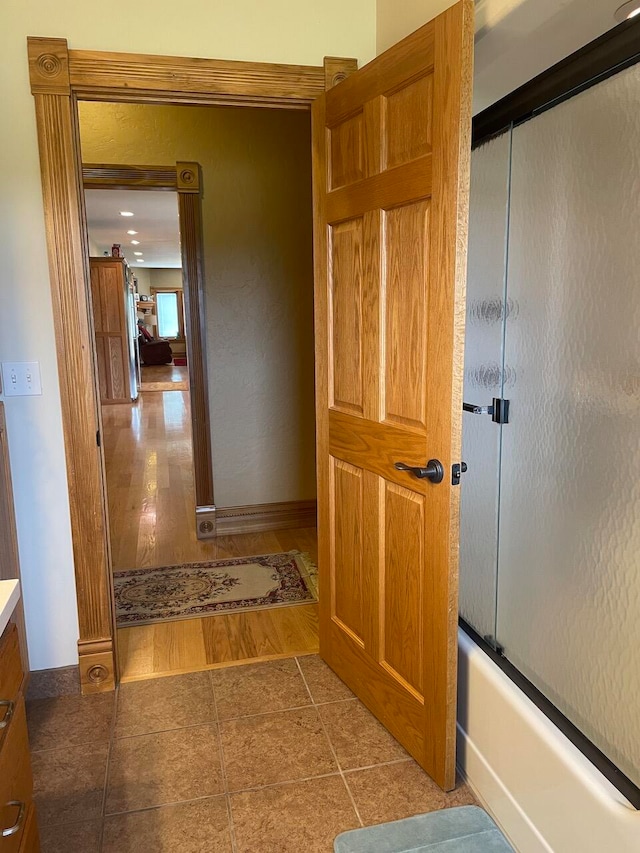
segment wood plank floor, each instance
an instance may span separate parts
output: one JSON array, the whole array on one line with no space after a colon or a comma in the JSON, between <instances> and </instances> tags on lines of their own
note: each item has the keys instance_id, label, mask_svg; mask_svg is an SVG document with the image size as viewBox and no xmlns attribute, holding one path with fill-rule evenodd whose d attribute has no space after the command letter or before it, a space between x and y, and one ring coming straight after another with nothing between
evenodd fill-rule
<instances>
[{"instance_id":1,"label":"wood plank floor","mask_svg":"<svg viewBox=\"0 0 640 853\"><path fill-rule=\"evenodd\" d=\"M171 364L167 365L141 365L141 391L187 390L189 386L188 381L188 367Z\"/></svg>"},{"instance_id":2,"label":"wood plank floor","mask_svg":"<svg viewBox=\"0 0 640 853\"><path fill-rule=\"evenodd\" d=\"M204 542L196 538L188 391L143 392L137 403L103 407L104 441L113 566L115 570L170 565L204 560L257 555L297 549L309 553L317 561L317 541L315 527L221 537ZM252 661L318 652L318 617L316 604L199 618L118 629L118 641L121 681L129 681Z\"/></svg>"}]
</instances>

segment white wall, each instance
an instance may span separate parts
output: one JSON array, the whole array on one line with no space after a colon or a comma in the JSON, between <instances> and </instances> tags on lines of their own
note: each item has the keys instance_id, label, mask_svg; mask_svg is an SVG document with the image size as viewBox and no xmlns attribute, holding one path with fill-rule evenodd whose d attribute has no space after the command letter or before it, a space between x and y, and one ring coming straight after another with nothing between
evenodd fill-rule
<instances>
[{"instance_id":1,"label":"white wall","mask_svg":"<svg viewBox=\"0 0 640 853\"><path fill-rule=\"evenodd\" d=\"M375 0L326 0L321 5L313 0L237 0L233 4L225 0L185 0L178 4L164 0L112 1L107 14L97 15L95 5L64 0L4 0L0 39L4 70L0 80L0 100L3 106L3 157L0 167L0 212L4 251L0 275L0 360L38 360L41 366L43 391L42 397L7 399L6 408L30 657L33 669L61 666L76 662L77 620L64 453L33 100L29 88L26 43L27 35L67 37L71 48L139 52L320 65L324 55L354 56L364 63L375 55Z\"/></svg>"}]
</instances>

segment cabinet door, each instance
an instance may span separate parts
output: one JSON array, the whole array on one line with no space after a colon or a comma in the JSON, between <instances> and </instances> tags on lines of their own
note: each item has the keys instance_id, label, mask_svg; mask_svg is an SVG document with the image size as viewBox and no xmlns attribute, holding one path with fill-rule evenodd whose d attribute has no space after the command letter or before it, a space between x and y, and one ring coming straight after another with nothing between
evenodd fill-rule
<instances>
[{"instance_id":1,"label":"cabinet door","mask_svg":"<svg viewBox=\"0 0 640 853\"><path fill-rule=\"evenodd\" d=\"M2 853L16 853L20 851L30 810L33 809L32 798L33 788L30 761L24 698L20 694L13 717L9 725L7 733L0 752L0 828L3 832L12 831L11 834L2 837Z\"/></svg>"},{"instance_id":2,"label":"cabinet door","mask_svg":"<svg viewBox=\"0 0 640 853\"><path fill-rule=\"evenodd\" d=\"M12 486L4 406L0 401L0 580L20 578L20 574ZM15 609L13 619L16 623L20 639L20 654L18 658L18 666L22 658L22 669L26 672L30 670L28 657L22 599ZM3 653L4 641L0 645L0 660ZM0 699L10 699L13 697L0 695ZM2 677L0 677L0 687L2 684ZM17 636L15 642L17 647Z\"/></svg>"},{"instance_id":3,"label":"cabinet door","mask_svg":"<svg viewBox=\"0 0 640 853\"><path fill-rule=\"evenodd\" d=\"M119 261L104 261L100 259L91 259L91 286L100 396L102 403L118 403L131 401L129 374L129 348L126 303L127 288L124 265Z\"/></svg>"},{"instance_id":4,"label":"cabinet door","mask_svg":"<svg viewBox=\"0 0 640 853\"><path fill-rule=\"evenodd\" d=\"M35 807L33 805L28 812L21 846L18 853L40 853L40 845L36 813Z\"/></svg>"}]
</instances>

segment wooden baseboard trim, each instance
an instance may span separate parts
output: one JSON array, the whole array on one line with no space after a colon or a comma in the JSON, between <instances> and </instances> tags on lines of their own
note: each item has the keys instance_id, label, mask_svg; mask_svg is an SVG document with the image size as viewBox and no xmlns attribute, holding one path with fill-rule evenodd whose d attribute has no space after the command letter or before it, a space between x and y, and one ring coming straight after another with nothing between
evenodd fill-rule
<instances>
[{"instance_id":1,"label":"wooden baseboard trim","mask_svg":"<svg viewBox=\"0 0 640 853\"><path fill-rule=\"evenodd\" d=\"M305 527L312 527L316 525L317 501L313 500L294 501L255 505L220 508L216 509L216 527L218 536L261 532L272 530Z\"/></svg>"},{"instance_id":2,"label":"wooden baseboard trim","mask_svg":"<svg viewBox=\"0 0 640 853\"><path fill-rule=\"evenodd\" d=\"M196 516L195 520L196 526L196 535L199 540L215 538L217 529L217 513L216 506L196 506Z\"/></svg>"}]
</instances>

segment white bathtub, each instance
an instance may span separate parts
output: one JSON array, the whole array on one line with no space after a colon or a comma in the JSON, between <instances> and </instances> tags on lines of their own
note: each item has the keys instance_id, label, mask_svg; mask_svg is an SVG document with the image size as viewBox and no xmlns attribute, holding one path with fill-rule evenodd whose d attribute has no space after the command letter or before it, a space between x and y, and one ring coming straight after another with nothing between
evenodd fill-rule
<instances>
[{"instance_id":1,"label":"white bathtub","mask_svg":"<svg viewBox=\"0 0 640 853\"><path fill-rule=\"evenodd\" d=\"M640 853L640 814L545 716L468 636L459 630L459 649L458 760L462 773L519 853Z\"/></svg>"}]
</instances>

